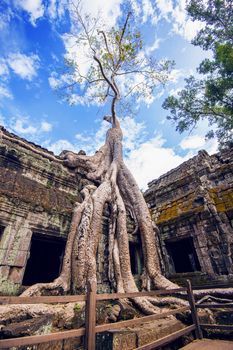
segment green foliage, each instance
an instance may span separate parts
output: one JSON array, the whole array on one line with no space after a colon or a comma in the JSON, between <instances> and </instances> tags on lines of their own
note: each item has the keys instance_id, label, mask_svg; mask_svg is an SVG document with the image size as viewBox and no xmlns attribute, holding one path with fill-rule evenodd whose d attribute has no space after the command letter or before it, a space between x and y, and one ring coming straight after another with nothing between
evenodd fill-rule
<instances>
[{"instance_id":1,"label":"green foliage","mask_svg":"<svg viewBox=\"0 0 233 350\"><path fill-rule=\"evenodd\" d=\"M232 0L210 0L206 1L194 0L189 0L187 7L187 10L193 21L198 20L204 22L205 26L199 32L192 42L194 45L201 46L204 50L210 49L214 49L216 43L225 43L228 41L232 42L233 34L232 18L233 14L233 7Z\"/></svg>"},{"instance_id":2,"label":"green foliage","mask_svg":"<svg viewBox=\"0 0 233 350\"><path fill-rule=\"evenodd\" d=\"M69 103L96 104L102 105L109 102L111 105L111 113L114 116L124 108L124 113L133 111L131 107L142 101L148 103L147 101L152 101L152 95L161 83L164 84L169 78L170 71L174 63L166 60L157 61L148 57L143 49L143 39L140 32L136 26L130 8L123 11L124 15L113 28L107 28L100 18L93 18L82 14L82 8L78 6L74 8L74 13L72 17L77 19L77 25L72 27L81 29L77 32L72 34L77 45L77 55L68 55L65 62L67 69L67 73L62 75L61 84L58 88L64 92ZM83 70L83 51L87 57L86 61L92 62L89 67L86 64ZM82 51L80 60L78 53Z\"/></svg>"},{"instance_id":3,"label":"green foliage","mask_svg":"<svg viewBox=\"0 0 233 350\"><path fill-rule=\"evenodd\" d=\"M79 303L75 303L74 307L73 308L74 312L78 313L79 312L80 312L82 308L80 304Z\"/></svg>"},{"instance_id":4,"label":"green foliage","mask_svg":"<svg viewBox=\"0 0 233 350\"><path fill-rule=\"evenodd\" d=\"M177 97L169 96L163 103L164 108L170 110L170 114L167 118L174 121L176 125L176 129L181 132L194 127L199 120L207 118L210 125L214 127L205 135L209 138L216 136L219 141L220 147L226 147L233 144L233 6L232 1L216 0L209 0L205 3L198 0L192 0L188 2L187 10L192 19L201 21L205 24L204 28L199 31L192 43L201 47L205 50L212 50L213 58L203 60L198 68L198 73L202 74L203 78L198 80L191 76L185 80L186 84L183 90L179 91Z\"/></svg>"}]
</instances>

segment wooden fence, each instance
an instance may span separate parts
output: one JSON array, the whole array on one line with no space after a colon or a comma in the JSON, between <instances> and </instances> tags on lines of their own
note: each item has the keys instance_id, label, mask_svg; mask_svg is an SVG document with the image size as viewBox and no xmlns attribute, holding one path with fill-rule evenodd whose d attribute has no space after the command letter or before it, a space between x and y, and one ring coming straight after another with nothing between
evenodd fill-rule
<instances>
[{"instance_id":1,"label":"wooden fence","mask_svg":"<svg viewBox=\"0 0 233 350\"><path fill-rule=\"evenodd\" d=\"M199 304L195 303L193 291L190 281L187 281L187 287L170 290L161 290L146 292L124 293L100 294L96 294L96 287L92 285L88 285L88 291L86 295L58 296L24 297L0 297L0 304L26 304L49 303L61 303L86 301L86 314L85 327L82 328L48 334L36 335L7 339L0 340L0 349L6 349L12 347L17 347L27 345L32 345L67 339L76 337L85 336L85 350L95 350L96 333L99 333L112 330L117 330L156 320L168 316L175 315L191 309L192 320L193 324L162 338L157 340L152 343L138 347L137 350L143 350L156 349L170 343L175 340L194 331L196 339L202 339L202 329L215 328L233 331L233 325L200 324L197 312L197 308L233 308L233 303L223 304ZM179 293L187 293L189 305L159 314L142 317L120 322L96 325L96 301L110 300L161 295L179 294Z\"/></svg>"}]
</instances>

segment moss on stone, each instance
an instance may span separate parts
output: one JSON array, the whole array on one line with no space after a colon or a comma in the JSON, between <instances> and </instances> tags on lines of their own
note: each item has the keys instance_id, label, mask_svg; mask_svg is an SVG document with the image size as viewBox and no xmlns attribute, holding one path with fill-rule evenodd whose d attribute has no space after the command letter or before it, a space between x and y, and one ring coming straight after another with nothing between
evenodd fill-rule
<instances>
[{"instance_id":1,"label":"moss on stone","mask_svg":"<svg viewBox=\"0 0 233 350\"><path fill-rule=\"evenodd\" d=\"M176 218L183 214L187 214L189 212L200 212L204 209L204 205L195 206L194 208L193 203L195 199L195 192L191 192L193 193L190 193L186 196L178 199L171 202L167 203L159 208L158 208L160 213L157 220L156 221L157 224L175 219Z\"/></svg>"},{"instance_id":2,"label":"moss on stone","mask_svg":"<svg viewBox=\"0 0 233 350\"><path fill-rule=\"evenodd\" d=\"M220 187L217 187L209 189L209 194L215 205L218 212L223 212L233 209L233 190L231 189L224 189Z\"/></svg>"},{"instance_id":3,"label":"moss on stone","mask_svg":"<svg viewBox=\"0 0 233 350\"><path fill-rule=\"evenodd\" d=\"M74 307L73 308L74 312L76 312L76 313L81 311L82 308L80 304L79 303L75 303Z\"/></svg>"},{"instance_id":4,"label":"moss on stone","mask_svg":"<svg viewBox=\"0 0 233 350\"><path fill-rule=\"evenodd\" d=\"M0 287L1 285L0 291L0 295L5 296L5 295L12 296L18 295L20 291L20 284L17 284L9 280L2 279L0 275Z\"/></svg>"}]
</instances>

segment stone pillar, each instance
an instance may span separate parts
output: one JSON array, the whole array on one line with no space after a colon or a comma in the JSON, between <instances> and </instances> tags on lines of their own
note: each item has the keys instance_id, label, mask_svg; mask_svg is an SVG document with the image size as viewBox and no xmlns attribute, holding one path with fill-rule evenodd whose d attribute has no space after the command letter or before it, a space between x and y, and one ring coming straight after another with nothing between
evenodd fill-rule
<instances>
[{"instance_id":1,"label":"stone pillar","mask_svg":"<svg viewBox=\"0 0 233 350\"><path fill-rule=\"evenodd\" d=\"M32 233L29 227L28 222L25 218L19 216L15 218L16 219L8 223L5 223L5 228L1 242L0 249L0 293L8 295L18 293L19 289L21 285L27 260L29 254L29 250L31 238Z\"/></svg>"}]
</instances>

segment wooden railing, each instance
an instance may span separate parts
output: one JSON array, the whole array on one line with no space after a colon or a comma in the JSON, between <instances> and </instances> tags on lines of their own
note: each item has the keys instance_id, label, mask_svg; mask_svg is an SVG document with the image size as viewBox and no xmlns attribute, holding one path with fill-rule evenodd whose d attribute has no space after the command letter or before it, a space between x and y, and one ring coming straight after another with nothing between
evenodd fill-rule
<instances>
[{"instance_id":1,"label":"wooden railing","mask_svg":"<svg viewBox=\"0 0 233 350\"><path fill-rule=\"evenodd\" d=\"M0 340L0 349L4 349L14 347L44 343L78 337L85 335L85 350L95 350L96 333L99 333L112 330L117 330L136 325L152 321L172 315L191 310L193 324L149 344L141 346L136 350L144 350L155 349L170 343L182 336L194 331L197 339L202 339L202 328L218 327L215 325L200 324L197 312L197 308L209 307L208 308L220 307L220 304L204 304L200 305L195 303L192 287L190 281L187 281L187 287L170 290L160 290L148 292L123 293L101 294L96 294L96 288L93 284L88 286L88 291L86 295L58 296L24 297L0 297L0 304L26 304L49 303L61 303L86 301L86 312L85 327L66 331L52 333L48 334L36 335L7 339ZM174 294L187 293L187 298L190 305L158 314L136 318L130 320L100 325L96 325L96 302L98 301L151 296L160 295L168 295ZM221 329L233 329L233 326L218 326ZM221 305L221 307L233 307L233 303Z\"/></svg>"}]
</instances>

